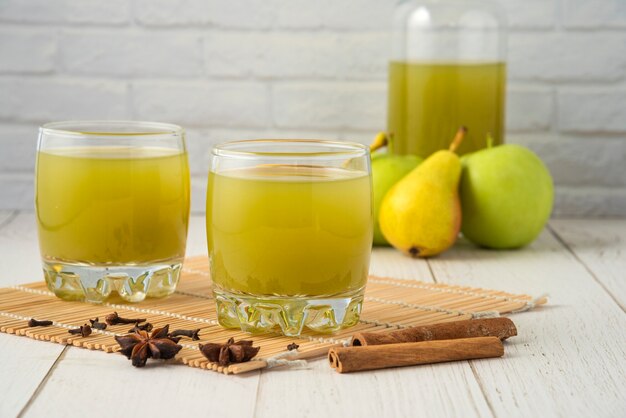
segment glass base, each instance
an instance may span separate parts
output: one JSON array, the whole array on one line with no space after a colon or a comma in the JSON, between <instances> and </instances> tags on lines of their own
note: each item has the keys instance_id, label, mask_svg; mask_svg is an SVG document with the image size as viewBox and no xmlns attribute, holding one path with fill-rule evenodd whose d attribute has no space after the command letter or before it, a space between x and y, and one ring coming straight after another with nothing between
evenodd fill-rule
<instances>
[{"instance_id":1,"label":"glass base","mask_svg":"<svg viewBox=\"0 0 626 418\"><path fill-rule=\"evenodd\" d=\"M163 297L171 294L175 291L179 278L182 266L182 260L176 260L147 265L96 265L51 261L43 260L43 267L44 275L47 286L58 297L65 300L84 301L95 303L118 299L128 302L139 302L148 297Z\"/></svg>"},{"instance_id":2,"label":"glass base","mask_svg":"<svg viewBox=\"0 0 626 418\"><path fill-rule=\"evenodd\" d=\"M329 296L273 297L256 296L245 294L229 292L215 287L214 292L219 323L226 328L239 328L243 331L252 333L267 332L280 332L287 336L297 336L301 334L305 327L313 331L323 333L331 333L358 323L362 307L364 288L342 294Z\"/></svg>"}]
</instances>

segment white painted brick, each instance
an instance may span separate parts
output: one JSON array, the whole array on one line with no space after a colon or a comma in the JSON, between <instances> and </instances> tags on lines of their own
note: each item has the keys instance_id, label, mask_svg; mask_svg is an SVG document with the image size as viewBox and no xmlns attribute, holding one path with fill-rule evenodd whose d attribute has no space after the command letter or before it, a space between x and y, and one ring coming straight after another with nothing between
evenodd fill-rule
<instances>
[{"instance_id":1,"label":"white painted brick","mask_svg":"<svg viewBox=\"0 0 626 418\"><path fill-rule=\"evenodd\" d=\"M370 145L378 132L371 129L365 130L360 130L348 129L340 131L339 135L339 139L346 141L360 143L364 145ZM379 130L383 130L386 128L384 127Z\"/></svg>"},{"instance_id":2,"label":"white painted brick","mask_svg":"<svg viewBox=\"0 0 626 418\"><path fill-rule=\"evenodd\" d=\"M328 82L326 83L311 83L279 84L274 86L272 101L275 124L280 127L297 128L319 128L323 129L340 128L348 128L381 130L385 128L386 88L385 83L340 83Z\"/></svg>"},{"instance_id":3,"label":"white painted brick","mask_svg":"<svg viewBox=\"0 0 626 418\"><path fill-rule=\"evenodd\" d=\"M0 118L21 121L41 122L55 120L80 119L122 119L128 117L126 102L127 102L125 83L99 80L62 80L54 79L5 77L0 79L0 112Z\"/></svg>"},{"instance_id":4,"label":"white painted brick","mask_svg":"<svg viewBox=\"0 0 626 418\"><path fill-rule=\"evenodd\" d=\"M516 132L549 130L553 117L553 94L549 89L541 88L518 88L512 87L507 90L506 118L506 127L508 131Z\"/></svg>"},{"instance_id":5,"label":"white painted brick","mask_svg":"<svg viewBox=\"0 0 626 418\"><path fill-rule=\"evenodd\" d=\"M574 32L570 33L513 33L509 42L509 75L513 79L556 81L597 81L602 82L623 79L626 71L626 33L615 33Z\"/></svg>"},{"instance_id":6,"label":"white painted brick","mask_svg":"<svg viewBox=\"0 0 626 418\"><path fill-rule=\"evenodd\" d=\"M56 35L53 31L47 30L37 30L17 28L0 29L0 73L44 73L52 71L54 67L54 60L56 49Z\"/></svg>"},{"instance_id":7,"label":"white painted brick","mask_svg":"<svg viewBox=\"0 0 626 418\"><path fill-rule=\"evenodd\" d=\"M498 0L498 3L502 6L506 13L509 27L514 28L549 28L555 26L557 18L557 0Z\"/></svg>"},{"instance_id":8,"label":"white painted brick","mask_svg":"<svg viewBox=\"0 0 626 418\"><path fill-rule=\"evenodd\" d=\"M210 25L215 27L233 29L262 29L270 27L273 19L274 9L263 0L238 0L234 1L214 0L205 0L207 4L209 20Z\"/></svg>"},{"instance_id":9,"label":"white painted brick","mask_svg":"<svg viewBox=\"0 0 626 418\"><path fill-rule=\"evenodd\" d=\"M221 76L247 76L252 75L268 78L317 77L386 79L387 69L387 56L390 41L387 33L383 32L366 33L274 32L216 32L205 38L205 58L210 74Z\"/></svg>"},{"instance_id":10,"label":"white painted brick","mask_svg":"<svg viewBox=\"0 0 626 418\"><path fill-rule=\"evenodd\" d=\"M34 210L34 176L31 174L0 174L0 210Z\"/></svg>"},{"instance_id":11,"label":"white painted brick","mask_svg":"<svg viewBox=\"0 0 626 418\"><path fill-rule=\"evenodd\" d=\"M313 29L322 28L342 30L391 30L392 18L395 7L398 2L390 0L370 0L352 1L320 0L313 1L307 0L275 0L268 3L275 5L276 26L281 28L302 29ZM514 28L546 28L554 26L556 19L556 0L498 0L503 8L510 26Z\"/></svg>"},{"instance_id":12,"label":"white painted brick","mask_svg":"<svg viewBox=\"0 0 626 418\"><path fill-rule=\"evenodd\" d=\"M185 136L188 154L190 169L192 175L206 176L208 172L209 151L215 144L214 140L211 136L209 131L205 129L191 128L187 128Z\"/></svg>"},{"instance_id":13,"label":"white painted brick","mask_svg":"<svg viewBox=\"0 0 626 418\"><path fill-rule=\"evenodd\" d=\"M273 127L263 129L212 129L207 133L212 142L216 144L221 142L238 140L253 139L315 139L340 140L340 135L336 130L325 131L321 130L299 129L292 129L290 128L284 129Z\"/></svg>"},{"instance_id":14,"label":"white painted brick","mask_svg":"<svg viewBox=\"0 0 626 418\"><path fill-rule=\"evenodd\" d=\"M30 173L34 172L37 140L38 134L38 125L14 125L0 124L0 172L26 172Z\"/></svg>"},{"instance_id":15,"label":"white painted brick","mask_svg":"<svg viewBox=\"0 0 626 418\"><path fill-rule=\"evenodd\" d=\"M240 0L229 2L221 0L137 0L135 8L135 15L138 23L148 26L191 26L207 25L226 28L264 29L271 26L286 29L386 30L390 29L396 2L389 0L368 0L352 1L320 0L313 1L307 0ZM556 0L500 0L512 27L535 28L544 28L553 26L555 22Z\"/></svg>"},{"instance_id":16,"label":"white painted brick","mask_svg":"<svg viewBox=\"0 0 626 418\"><path fill-rule=\"evenodd\" d=\"M182 26L209 25L213 27L248 29L262 29L270 27L273 19L273 6L264 1L254 0L238 0L234 1L214 0L137 0L135 6L135 14L137 22L146 26Z\"/></svg>"},{"instance_id":17,"label":"white painted brick","mask_svg":"<svg viewBox=\"0 0 626 418\"><path fill-rule=\"evenodd\" d=\"M262 127L267 126L269 119L268 111L269 107L267 86L256 82L240 81L224 81L222 82L137 82L132 85L133 106L136 118L150 120L170 121L184 125L204 127L220 126L253 127Z\"/></svg>"},{"instance_id":18,"label":"white painted brick","mask_svg":"<svg viewBox=\"0 0 626 418\"><path fill-rule=\"evenodd\" d=\"M202 214L206 213L206 203L207 181L207 176L191 176L191 205L190 209L192 213L198 213Z\"/></svg>"},{"instance_id":19,"label":"white painted brick","mask_svg":"<svg viewBox=\"0 0 626 418\"><path fill-rule=\"evenodd\" d=\"M238 0L234 1L214 0L138 0L135 9L136 20L141 24L148 26L172 26L209 25L213 27L244 29L264 29L273 27L299 30L325 28L344 30L374 29L378 30L390 28L391 18L395 2L386 0L337 1L333 0L318 0L314 1L304 0Z\"/></svg>"},{"instance_id":20,"label":"white painted brick","mask_svg":"<svg viewBox=\"0 0 626 418\"><path fill-rule=\"evenodd\" d=\"M563 10L563 22L565 27L574 28L605 28L609 27L618 28L626 28L626 1L622 0L564 0L562 8Z\"/></svg>"},{"instance_id":21,"label":"white painted brick","mask_svg":"<svg viewBox=\"0 0 626 418\"><path fill-rule=\"evenodd\" d=\"M391 28L392 17L396 2L391 0L363 0L357 1L317 0L313 1L307 0L269 0L275 6L275 25L280 28L303 29L311 29L322 28L344 30L361 30L365 29L380 30L387 30Z\"/></svg>"},{"instance_id":22,"label":"white painted brick","mask_svg":"<svg viewBox=\"0 0 626 418\"><path fill-rule=\"evenodd\" d=\"M531 149L547 164L556 184L564 186L583 186L587 187L600 186L604 187L617 186L626 187L626 170L623 165L626 160L626 141L620 138L605 138L599 137L577 138L541 133L543 134L513 134L507 136L506 142L524 145Z\"/></svg>"},{"instance_id":23,"label":"white painted brick","mask_svg":"<svg viewBox=\"0 0 626 418\"><path fill-rule=\"evenodd\" d=\"M11 0L1 0L0 5L0 21L39 23L84 23L117 24L130 22L130 2L126 0Z\"/></svg>"},{"instance_id":24,"label":"white painted brick","mask_svg":"<svg viewBox=\"0 0 626 418\"><path fill-rule=\"evenodd\" d=\"M176 26L199 25L207 24L211 21L209 13L209 2L205 0L135 0L134 12L135 20L139 23L148 26Z\"/></svg>"},{"instance_id":25,"label":"white painted brick","mask_svg":"<svg viewBox=\"0 0 626 418\"><path fill-rule=\"evenodd\" d=\"M626 133L626 90L622 89L589 90L578 90L560 91L558 95L558 117L560 130L566 132L595 133L595 132Z\"/></svg>"},{"instance_id":26,"label":"white painted brick","mask_svg":"<svg viewBox=\"0 0 626 418\"><path fill-rule=\"evenodd\" d=\"M577 216L624 216L626 213L626 188L599 188L569 187L557 187L555 195L555 208L553 214L554 217Z\"/></svg>"},{"instance_id":27,"label":"white painted brick","mask_svg":"<svg viewBox=\"0 0 626 418\"><path fill-rule=\"evenodd\" d=\"M61 35L59 43L61 64L64 71L75 74L89 74L123 76L137 76L141 77L158 75L171 76L180 76L197 75L203 73L203 63L201 41L200 35L175 33L143 33L129 32L119 29L115 31L93 31L77 30L67 31Z\"/></svg>"}]
</instances>

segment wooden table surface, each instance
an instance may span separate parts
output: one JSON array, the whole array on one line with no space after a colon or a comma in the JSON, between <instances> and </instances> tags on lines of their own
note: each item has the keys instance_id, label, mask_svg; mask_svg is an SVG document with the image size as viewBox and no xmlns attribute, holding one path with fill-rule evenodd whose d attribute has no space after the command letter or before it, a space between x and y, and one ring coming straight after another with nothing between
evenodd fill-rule
<instances>
[{"instance_id":1,"label":"wooden table surface","mask_svg":"<svg viewBox=\"0 0 626 418\"><path fill-rule=\"evenodd\" d=\"M311 361L309 370L277 370L256 372L242 376L230 376L174 365L159 365L142 369L131 368L125 357L0 334L0 418L19 416L112 416L135 417L143 416L324 417L482 416L513 417L517 416L626 417L626 220L606 220L553 220L537 241L523 250L501 252L482 250L462 241L442 256L427 261L409 259L390 249L374 249L371 268L373 274L483 287L537 295L547 293L550 297L548 306L514 316L520 335L506 343L504 359L479 360L341 375L331 370L325 360ZM30 212L0 212L0 287L41 279L34 214ZM203 216L192 216L187 255L206 254Z\"/></svg>"}]
</instances>

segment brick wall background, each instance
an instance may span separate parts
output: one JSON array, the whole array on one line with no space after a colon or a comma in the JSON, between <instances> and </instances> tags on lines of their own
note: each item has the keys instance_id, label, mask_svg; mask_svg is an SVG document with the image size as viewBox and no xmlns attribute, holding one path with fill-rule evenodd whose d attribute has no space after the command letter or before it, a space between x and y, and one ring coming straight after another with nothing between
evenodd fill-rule
<instances>
[{"instance_id":1,"label":"brick wall background","mask_svg":"<svg viewBox=\"0 0 626 418\"><path fill-rule=\"evenodd\" d=\"M386 62L390 44L388 32L395 0L0 0L0 209L31 209L37 126L45 121L95 118L156 120L177 123L187 128L193 179L193 211L203 211L209 148L218 141L256 137L323 137L367 142L386 125ZM499 0L508 12L511 29L509 37L508 142L521 143L535 150L550 167L557 185L556 215L626 215L626 0Z\"/></svg>"}]
</instances>

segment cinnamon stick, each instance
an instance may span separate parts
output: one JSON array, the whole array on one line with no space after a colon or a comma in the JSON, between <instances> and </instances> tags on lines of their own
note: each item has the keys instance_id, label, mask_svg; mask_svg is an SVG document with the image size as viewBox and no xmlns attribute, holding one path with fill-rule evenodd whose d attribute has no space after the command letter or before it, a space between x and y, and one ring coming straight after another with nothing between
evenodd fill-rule
<instances>
[{"instance_id":1,"label":"cinnamon stick","mask_svg":"<svg viewBox=\"0 0 626 418\"><path fill-rule=\"evenodd\" d=\"M329 349L329 359L331 366L341 373L415 365L482 358L501 357L504 353L503 345L499 338L493 337L482 337L418 342L414 343L405 343L365 346L361 347L338 347Z\"/></svg>"},{"instance_id":2,"label":"cinnamon stick","mask_svg":"<svg viewBox=\"0 0 626 418\"><path fill-rule=\"evenodd\" d=\"M424 326L414 327L382 333L363 332L354 334L351 345L356 346L362 346L388 344L464 338L493 336L503 340L518 334L514 324L510 319L502 317L497 318L491 318L457 321Z\"/></svg>"}]
</instances>

